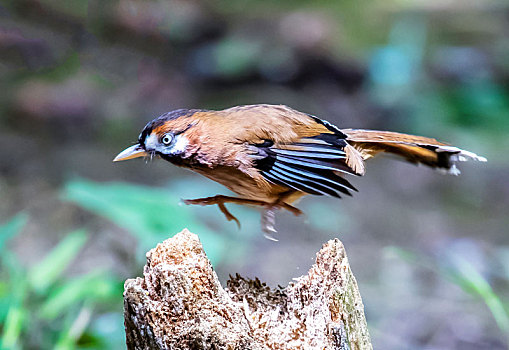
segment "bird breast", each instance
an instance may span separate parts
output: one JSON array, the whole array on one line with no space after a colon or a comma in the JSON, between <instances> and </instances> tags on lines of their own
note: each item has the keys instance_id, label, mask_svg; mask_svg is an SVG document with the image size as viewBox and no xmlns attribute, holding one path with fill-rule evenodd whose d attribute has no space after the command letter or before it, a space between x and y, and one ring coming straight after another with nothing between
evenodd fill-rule
<instances>
[{"instance_id":1,"label":"bird breast","mask_svg":"<svg viewBox=\"0 0 509 350\"><path fill-rule=\"evenodd\" d=\"M243 198L271 202L277 200L282 193L288 191L288 189L277 185L266 182L263 184L236 168L225 166L219 166L214 168L200 167L193 167L192 170L212 180L217 182L226 187Z\"/></svg>"}]
</instances>

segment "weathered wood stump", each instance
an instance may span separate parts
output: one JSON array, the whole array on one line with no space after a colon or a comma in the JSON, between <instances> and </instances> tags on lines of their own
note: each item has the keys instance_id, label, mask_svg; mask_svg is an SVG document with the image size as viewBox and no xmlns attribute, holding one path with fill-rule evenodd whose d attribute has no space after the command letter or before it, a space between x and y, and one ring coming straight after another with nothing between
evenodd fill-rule
<instances>
[{"instance_id":1,"label":"weathered wood stump","mask_svg":"<svg viewBox=\"0 0 509 350\"><path fill-rule=\"evenodd\" d=\"M125 282L124 301L124 312L127 348L132 349L372 349L361 300L356 281L350 269L343 245L338 239L328 241L317 254L316 262L305 276L297 278L285 288L271 289L257 279L251 281L238 275L228 280L226 290L221 286L197 236L184 229L182 232L158 245L147 253L147 260L143 278L130 279Z\"/></svg>"}]
</instances>

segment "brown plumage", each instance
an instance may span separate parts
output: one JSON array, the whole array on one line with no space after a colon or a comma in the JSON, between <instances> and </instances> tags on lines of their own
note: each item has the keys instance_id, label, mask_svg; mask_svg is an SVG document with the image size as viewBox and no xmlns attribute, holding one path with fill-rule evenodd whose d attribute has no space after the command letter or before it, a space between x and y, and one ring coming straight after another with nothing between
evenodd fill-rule
<instances>
[{"instance_id":1,"label":"brown plumage","mask_svg":"<svg viewBox=\"0 0 509 350\"><path fill-rule=\"evenodd\" d=\"M340 129L326 121L281 105L250 105L234 107L220 111L198 110L178 110L167 113L148 123L140 135L137 144L125 150L116 157L115 161L124 160L142 156L158 156L176 165L188 168L226 186L240 197L218 196L184 201L188 204L210 205L216 203L229 220L238 220L224 207L225 202L260 206L264 208L262 227L267 236L274 231L274 210L283 207L297 215L302 212L291 205L298 199L307 194L335 196L339 198L356 190L349 182L346 175L363 175L365 171L364 161L380 153L390 153L412 163L423 164L455 175L459 174L454 162L470 159L485 161L482 157L430 138L391 132L354 129Z\"/></svg>"}]
</instances>

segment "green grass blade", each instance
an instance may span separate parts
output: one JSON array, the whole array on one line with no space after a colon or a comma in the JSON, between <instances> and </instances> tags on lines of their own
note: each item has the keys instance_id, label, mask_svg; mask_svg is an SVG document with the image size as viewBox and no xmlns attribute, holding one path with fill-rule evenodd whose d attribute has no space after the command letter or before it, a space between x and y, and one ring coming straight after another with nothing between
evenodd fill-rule
<instances>
[{"instance_id":1,"label":"green grass blade","mask_svg":"<svg viewBox=\"0 0 509 350\"><path fill-rule=\"evenodd\" d=\"M481 298L487 306L492 314L499 328L509 337L509 316L505 309L501 300L497 294L493 290L488 282L474 267L470 262L458 257L455 260L456 270L459 274L459 277L469 286L470 293Z\"/></svg>"},{"instance_id":2,"label":"green grass blade","mask_svg":"<svg viewBox=\"0 0 509 350\"><path fill-rule=\"evenodd\" d=\"M118 296L122 294L123 286L121 282L107 274L101 271L97 271L68 281L51 292L51 293L40 307L39 316L44 319L51 320L63 315L66 311L79 303L83 301L89 301L95 303L110 301L115 300Z\"/></svg>"},{"instance_id":3,"label":"green grass blade","mask_svg":"<svg viewBox=\"0 0 509 350\"><path fill-rule=\"evenodd\" d=\"M22 331L23 325L24 314L22 308L18 305L12 305L9 309L3 331L1 342L1 349L11 349L16 347Z\"/></svg>"},{"instance_id":4,"label":"green grass blade","mask_svg":"<svg viewBox=\"0 0 509 350\"><path fill-rule=\"evenodd\" d=\"M86 232L82 230L78 230L71 233L60 242L42 261L31 268L29 272L29 281L34 289L39 292L43 292L57 280L80 251L87 240L87 236Z\"/></svg>"},{"instance_id":5,"label":"green grass blade","mask_svg":"<svg viewBox=\"0 0 509 350\"><path fill-rule=\"evenodd\" d=\"M56 350L70 350L75 348L77 342L83 334L90 323L92 316L92 309L87 306L83 306L78 314L74 320L69 327L61 332L60 336L54 348Z\"/></svg>"},{"instance_id":6,"label":"green grass blade","mask_svg":"<svg viewBox=\"0 0 509 350\"><path fill-rule=\"evenodd\" d=\"M509 342L509 316L500 297L495 293L489 283L475 268L471 263L460 257L455 256L453 260L453 265L449 267L444 267L425 257L414 253L400 247L388 247L387 251L394 253L402 259L413 264L428 268L452 283L458 286L465 292L477 298L479 298L485 303L501 331L507 336Z\"/></svg>"}]
</instances>

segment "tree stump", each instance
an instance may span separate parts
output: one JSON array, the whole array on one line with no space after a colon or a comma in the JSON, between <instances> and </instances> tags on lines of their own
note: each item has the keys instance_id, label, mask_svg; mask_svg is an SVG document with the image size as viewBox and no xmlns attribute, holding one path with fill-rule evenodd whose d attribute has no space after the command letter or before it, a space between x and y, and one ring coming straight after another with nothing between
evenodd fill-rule
<instances>
[{"instance_id":1,"label":"tree stump","mask_svg":"<svg viewBox=\"0 0 509 350\"><path fill-rule=\"evenodd\" d=\"M124 312L127 349L343 349L372 349L361 299L355 279L350 269L343 245L338 239L328 241L317 254L316 262L305 276L297 278L285 288L270 288L257 279L250 280L237 275L229 279L226 290L221 285L207 257L197 236L186 229L148 252L143 278L129 279L125 282L124 297Z\"/></svg>"}]
</instances>

